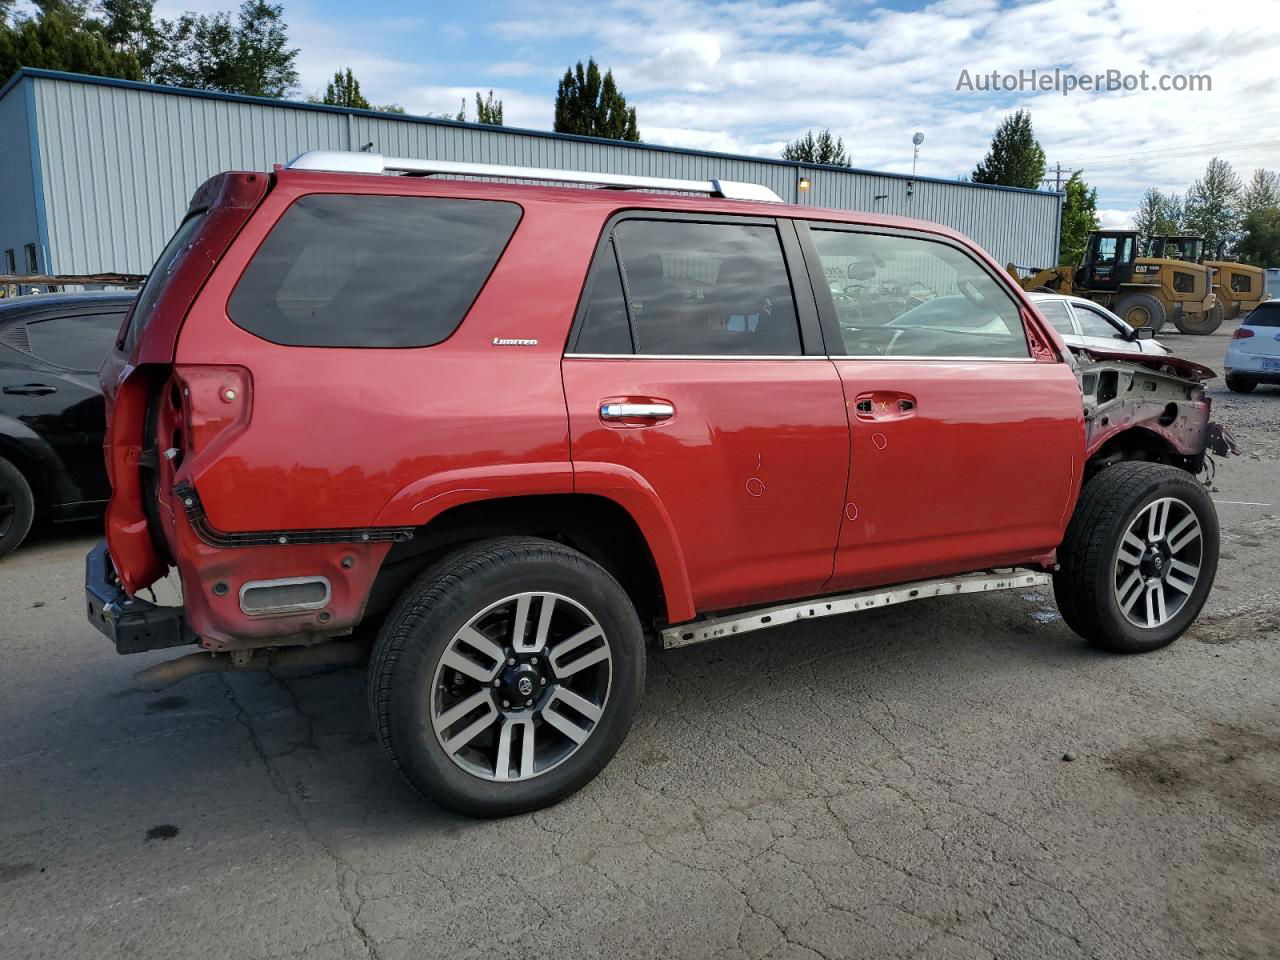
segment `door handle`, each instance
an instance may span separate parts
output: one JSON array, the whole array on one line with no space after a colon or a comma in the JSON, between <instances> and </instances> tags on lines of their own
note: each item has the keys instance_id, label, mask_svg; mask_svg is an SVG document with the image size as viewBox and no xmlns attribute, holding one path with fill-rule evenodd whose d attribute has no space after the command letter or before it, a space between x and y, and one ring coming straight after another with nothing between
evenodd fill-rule
<instances>
[{"instance_id":1,"label":"door handle","mask_svg":"<svg viewBox=\"0 0 1280 960\"><path fill-rule=\"evenodd\" d=\"M31 396L44 396L58 392L56 387L44 384L36 384L31 384L6 386L2 388L3 394Z\"/></svg>"},{"instance_id":2,"label":"door handle","mask_svg":"<svg viewBox=\"0 0 1280 960\"><path fill-rule=\"evenodd\" d=\"M673 404L662 402L605 402L600 405L600 419L608 421L646 420L659 421L670 419L676 413Z\"/></svg>"},{"instance_id":3,"label":"door handle","mask_svg":"<svg viewBox=\"0 0 1280 960\"><path fill-rule=\"evenodd\" d=\"M917 404L915 397L898 391L875 391L857 396L854 403L855 415L858 419L868 421L881 421L902 419L915 415Z\"/></svg>"}]
</instances>

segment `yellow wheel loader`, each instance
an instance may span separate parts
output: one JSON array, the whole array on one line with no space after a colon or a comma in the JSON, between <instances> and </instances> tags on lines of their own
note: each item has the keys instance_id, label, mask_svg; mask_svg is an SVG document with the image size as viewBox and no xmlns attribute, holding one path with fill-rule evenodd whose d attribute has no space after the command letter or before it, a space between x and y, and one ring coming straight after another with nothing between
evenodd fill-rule
<instances>
[{"instance_id":1,"label":"yellow wheel loader","mask_svg":"<svg viewBox=\"0 0 1280 960\"><path fill-rule=\"evenodd\" d=\"M1138 235L1136 231L1091 231L1080 265L1040 269L1014 264L1007 264L1008 271L1024 289L1049 291L1087 298L1109 308L1135 328L1148 327L1156 335L1168 320L1173 320L1182 330L1183 324L1207 326L1208 316L1216 304L1209 267L1172 259L1137 256ZM1212 332L1206 329L1186 332Z\"/></svg>"},{"instance_id":2,"label":"yellow wheel loader","mask_svg":"<svg viewBox=\"0 0 1280 960\"><path fill-rule=\"evenodd\" d=\"M1225 259L1220 245L1215 259L1204 259L1204 241L1200 236L1158 236L1151 240L1149 250L1152 257L1191 261L1201 264L1213 270L1213 288L1217 303L1206 316L1203 324L1197 325L1193 319L1185 317L1177 324L1180 332L1202 334L1213 333L1225 319L1233 319L1251 312L1265 297L1265 272L1262 268Z\"/></svg>"}]
</instances>

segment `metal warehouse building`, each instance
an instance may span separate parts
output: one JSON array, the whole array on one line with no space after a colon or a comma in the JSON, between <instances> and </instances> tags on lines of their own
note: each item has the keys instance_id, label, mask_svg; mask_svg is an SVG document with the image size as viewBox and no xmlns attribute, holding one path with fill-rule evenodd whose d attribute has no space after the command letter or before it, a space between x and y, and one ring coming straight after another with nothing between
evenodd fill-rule
<instances>
[{"instance_id":1,"label":"metal warehouse building","mask_svg":"<svg viewBox=\"0 0 1280 960\"><path fill-rule=\"evenodd\" d=\"M22 69L0 92L0 273L146 273L176 225L196 187L213 174L230 169L265 171L309 149L370 150L392 156L494 163L692 179L726 179L764 183L789 202L908 216L939 222L969 234L1000 262L1052 265L1057 261L1061 194L755 158L343 108L188 90L42 70Z\"/></svg>"}]
</instances>

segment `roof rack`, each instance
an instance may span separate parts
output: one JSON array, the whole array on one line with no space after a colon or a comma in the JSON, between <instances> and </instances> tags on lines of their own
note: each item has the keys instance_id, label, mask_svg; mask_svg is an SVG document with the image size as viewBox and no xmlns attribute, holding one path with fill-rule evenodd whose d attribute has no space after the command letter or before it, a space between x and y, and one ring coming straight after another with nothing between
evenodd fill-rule
<instances>
[{"instance_id":1,"label":"roof rack","mask_svg":"<svg viewBox=\"0 0 1280 960\"><path fill-rule=\"evenodd\" d=\"M444 175L514 179L590 184L613 188L682 191L729 199L771 202L782 202L782 198L769 188L759 184L721 180L689 180L595 172L449 161L386 157L375 153L336 151L311 151L302 154L288 164L286 169L379 174Z\"/></svg>"}]
</instances>

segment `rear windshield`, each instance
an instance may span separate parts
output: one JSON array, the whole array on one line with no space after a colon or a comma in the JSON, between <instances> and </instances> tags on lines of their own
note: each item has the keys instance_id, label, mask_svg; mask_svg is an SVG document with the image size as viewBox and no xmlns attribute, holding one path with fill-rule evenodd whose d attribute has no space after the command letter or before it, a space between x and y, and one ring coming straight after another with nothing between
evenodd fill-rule
<instances>
[{"instance_id":1,"label":"rear windshield","mask_svg":"<svg viewBox=\"0 0 1280 960\"><path fill-rule=\"evenodd\" d=\"M230 319L243 329L274 343L298 346L401 348L435 345L450 336L460 324L492 270L519 221L520 207L508 202L445 198L344 195L307 195L290 206L262 244L234 290L228 308Z\"/></svg>"},{"instance_id":2,"label":"rear windshield","mask_svg":"<svg viewBox=\"0 0 1280 960\"><path fill-rule=\"evenodd\" d=\"M1243 323L1248 326L1261 327L1280 327L1280 302L1268 302L1260 305L1251 312Z\"/></svg>"},{"instance_id":3,"label":"rear windshield","mask_svg":"<svg viewBox=\"0 0 1280 960\"><path fill-rule=\"evenodd\" d=\"M167 278L171 275L181 255L193 240L207 215L207 211L201 211L184 220L163 250L149 274L134 306L124 342L125 348L131 348L141 335L149 322L156 302Z\"/></svg>"}]
</instances>

